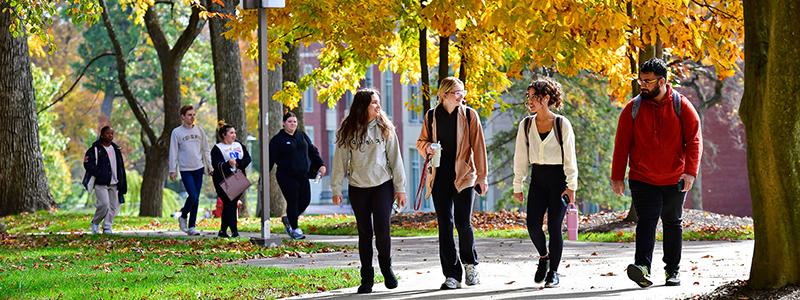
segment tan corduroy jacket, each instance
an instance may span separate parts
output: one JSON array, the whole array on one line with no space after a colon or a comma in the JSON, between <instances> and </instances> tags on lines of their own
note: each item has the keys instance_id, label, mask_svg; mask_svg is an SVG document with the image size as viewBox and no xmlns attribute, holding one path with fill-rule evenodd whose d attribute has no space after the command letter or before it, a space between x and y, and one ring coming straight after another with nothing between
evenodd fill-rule
<instances>
[{"instance_id":1,"label":"tan corduroy jacket","mask_svg":"<svg viewBox=\"0 0 800 300\"><path fill-rule=\"evenodd\" d=\"M474 186L478 183L483 183L487 184L487 158L486 149L483 131L477 112L475 110L464 105L459 105L456 109L458 110L457 129L456 143L457 143L455 188L459 193L466 188ZM435 113L433 115L433 120L428 120L428 113L425 113L423 125L416 146L417 149L423 157L427 156L426 148L434 141L438 141ZM425 166L428 173L426 180L427 191L425 197L430 197L434 180L436 174L436 170L429 166ZM428 128L428 122L432 122L432 139L429 137ZM470 126L467 126L467 113L472 114L470 118ZM467 131L469 127L469 133L465 136Z\"/></svg>"}]
</instances>

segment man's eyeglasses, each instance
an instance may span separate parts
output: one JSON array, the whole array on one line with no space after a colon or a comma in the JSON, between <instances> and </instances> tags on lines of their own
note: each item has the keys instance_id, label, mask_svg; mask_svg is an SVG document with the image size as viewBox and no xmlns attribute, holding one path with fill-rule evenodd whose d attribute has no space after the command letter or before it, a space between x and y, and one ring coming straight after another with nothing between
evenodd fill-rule
<instances>
[{"instance_id":1,"label":"man's eyeglasses","mask_svg":"<svg viewBox=\"0 0 800 300\"><path fill-rule=\"evenodd\" d=\"M639 84L640 85L649 85L657 82L662 78L660 77L652 79L637 79L637 81Z\"/></svg>"}]
</instances>

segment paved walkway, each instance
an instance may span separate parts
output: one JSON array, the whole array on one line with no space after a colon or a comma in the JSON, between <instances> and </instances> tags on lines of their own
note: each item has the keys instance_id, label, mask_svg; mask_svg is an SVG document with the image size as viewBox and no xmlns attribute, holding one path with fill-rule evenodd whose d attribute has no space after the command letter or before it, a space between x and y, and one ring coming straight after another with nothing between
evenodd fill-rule
<instances>
[{"instance_id":1,"label":"paved walkway","mask_svg":"<svg viewBox=\"0 0 800 300\"><path fill-rule=\"evenodd\" d=\"M417 237L413 238L394 238L392 247L395 271L400 277L400 287L390 291L381 284L376 284L373 295L354 295L356 287L297 297L294 299L342 299L354 297L361 299L596 299L665 299L682 298L713 291L717 286L736 279L746 279L749 272L753 246L753 241L727 242L684 242L681 276L683 286L679 287L665 287L660 243L656 246L653 281L657 284L650 288L641 289L627 278L625 267L633 261L634 244L572 242L566 241L562 264L560 268L561 287L552 289L543 289L541 284L535 284L532 279L536 266L533 246L529 240L499 239L477 239L476 245L480 258L479 270L482 284L453 291L439 291L438 287L443 280L438 257L438 245L435 237ZM278 266L296 268L344 267L359 268L358 254L354 252L318 254L297 258L272 258L247 261L243 264L258 266ZM358 239L351 237L311 236L310 241L355 244Z\"/></svg>"},{"instance_id":2,"label":"paved walkway","mask_svg":"<svg viewBox=\"0 0 800 300\"><path fill-rule=\"evenodd\" d=\"M656 244L653 266L655 286L643 290L627 278L625 267L633 261L634 247L633 243L597 243L565 241L563 258L559 270L561 281L560 288L546 289L532 281L537 256L530 240L476 238L476 246L480 262L479 269L482 284L453 291L440 291L438 287L444 279L438 260L438 245L436 237L392 238L394 269L399 278L399 288L390 291L380 283L375 285L373 293L368 295L355 295L356 287L296 297L290 299L530 299L680 299L713 291L718 286L733 280L746 279L749 273L754 241L683 242L681 275L682 287L663 287L664 281L661 242ZM310 254L300 257L287 257L250 260L239 263L254 266L274 266L290 268L359 268L358 252ZM308 241L356 245L358 237L344 236L310 236ZM170 231L131 231L118 234L157 236L173 236L186 237L185 233ZM203 232L202 236L190 238L210 238L215 236L216 232ZM282 234L273 234L272 238L288 238ZM242 235L256 237L258 233L243 233ZM376 257L374 264L378 273Z\"/></svg>"}]
</instances>

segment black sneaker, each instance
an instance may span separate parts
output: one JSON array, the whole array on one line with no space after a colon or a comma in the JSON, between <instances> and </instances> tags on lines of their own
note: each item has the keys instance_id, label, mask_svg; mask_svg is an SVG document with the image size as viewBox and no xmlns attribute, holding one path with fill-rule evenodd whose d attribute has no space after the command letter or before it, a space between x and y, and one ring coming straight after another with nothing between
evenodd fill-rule
<instances>
[{"instance_id":1,"label":"black sneaker","mask_svg":"<svg viewBox=\"0 0 800 300\"><path fill-rule=\"evenodd\" d=\"M630 264L627 268L627 273L628 277L638 285L643 288L651 286L653 284L649 277L649 272L647 268L643 266L639 266L634 264Z\"/></svg>"},{"instance_id":2,"label":"black sneaker","mask_svg":"<svg viewBox=\"0 0 800 300\"><path fill-rule=\"evenodd\" d=\"M230 236L224 231L219 231L218 233L218 237L225 238L229 238Z\"/></svg>"},{"instance_id":3,"label":"black sneaker","mask_svg":"<svg viewBox=\"0 0 800 300\"><path fill-rule=\"evenodd\" d=\"M534 281L537 283L541 283L544 281L545 277L549 270L549 258L540 258L539 261L537 269L535 273Z\"/></svg>"},{"instance_id":4,"label":"black sneaker","mask_svg":"<svg viewBox=\"0 0 800 300\"><path fill-rule=\"evenodd\" d=\"M559 278L558 273L554 271L548 271L546 276L545 283L545 288L552 288L557 287L560 281Z\"/></svg>"},{"instance_id":5,"label":"black sneaker","mask_svg":"<svg viewBox=\"0 0 800 300\"><path fill-rule=\"evenodd\" d=\"M666 281L665 286L680 286L680 283L679 272L666 272Z\"/></svg>"}]
</instances>

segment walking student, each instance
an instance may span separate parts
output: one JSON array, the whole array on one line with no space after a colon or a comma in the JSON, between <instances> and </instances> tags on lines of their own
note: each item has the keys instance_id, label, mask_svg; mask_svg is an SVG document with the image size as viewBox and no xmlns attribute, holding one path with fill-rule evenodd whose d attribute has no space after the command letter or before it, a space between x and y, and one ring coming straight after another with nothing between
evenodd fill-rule
<instances>
[{"instance_id":1,"label":"walking student","mask_svg":"<svg viewBox=\"0 0 800 300\"><path fill-rule=\"evenodd\" d=\"M238 203L242 197L243 193L231 199L229 198L220 185L224 179L238 171L244 174L245 170L251 162L251 158L245 146L237 140L236 129L231 125L222 123L218 130L218 137L220 141L211 149L211 160L213 165L217 166L212 174L212 180L218 196L222 201L223 205L221 220L221 226L218 237L239 237L237 225L237 211ZM226 233L228 228L232 231L230 236Z\"/></svg>"},{"instance_id":2,"label":"walking student","mask_svg":"<svg viewBox=\"0 0 800 300\"><path fill-rule=\"evenodd\" d=\"M562 225L567 203L574 203L578 180L578 174L574 132L568 119L551 111L562 106L562 92L560 84L549 78L534 80L527 88L527 103L530 111L534 114L525 118L520 124L516 139L514 159L514 177L513 181L514 197L518 202L523 202L523 183L531 165L527 207L527 226L530 237L539 255L538 265L534 278L535 283L545 282L545 287L556 287L559 283L558 268L561 260L563 247ZM548 217L549 248L542 228L545 212Z\"/></svg>"},{"instance_id":3,"label":"walking student","mask_svg":"<svg viewBox=\"0 0 800 300\"><path fill-rule=\"evenodd\" d=\"M422 130L416 146L422 156L427 157L436 153L431 145L437 142L441 147L440 165L436 168L427 165L426 199L432 195L438 222L440 259L445 280L440 289L456 289L461 287L462 274L465 273L465 284L474 285L479 283L478 271L476 267L478 263L471 221L474 190L483 196L488 190L486 149L482 126L477 112L463 103L467 93L462 81L454 77L448 77L441 80L438 95L440 104L426 113ZM457 254L453 233L454 224L458 232L459 250ZM462 262L465 268L462 273Z\"/></svg>"},{"instance_id":4,"label":"walking student","mask_svg":"<svg viewBox=\"0 0 800 300\"><path fill-rule=\"evenodd\" d=\"M629 163L628 179L634 208L637 213L635 262L627 267L627 276L641 287L651 286L651 266L656 234L656 226L660 216L663 226L663 245L666 286L680 286L679 271L682 243L682 211L686 193L690 190L698 173L702 151L702 134L698 114L692 104L668 84L666 63L662 59L654 58L643 63L640 68L638 81L642 92L626 105L619 118L614 147L611 178L613 192L622 196L626 188L624 181L626 168Z\"/></svg>"},{"instance_id":5,"label":"walking student","mask_svg":"<svg viewBox=\"0 0 800 300\"><path fill-rule=\"evenodd\" d=\"M342 187L345 176L349 183L349 198L355 215L359 237L359 254L361 265L361 283L357 293L371 293L374 281L373 254L372 242L374 233L380 269L385 279L385 286L392 290L399 285L391 266L390 218L393 204L396 200L402 208L406 201L404 169L401 154L400 144L393 125L381 108L379 92L372 89L362 89L356 92L348 115L343 121L337 133L337 146L334 157L331 185L334 203L338 205L342 203Z\"/></svg>"},{"instance_id":6,"label":"walking student","mask_svg":"<svg viewBox=\"0 0 800 300\"><path fill-rule=\"evenodd\" d=\"M324 176L326 172L326 168L317 148L313 144L310 139L303 131L297 130L298 122L294 113L288 111L283 117L283 129L270 140L269 147L270 155L269 164L269 171L277 164L276 178L282 193L287 202L286 215L281 218L287 234L293 239L305 239L304 235L298 224L298 218L310 204L310 190L309 177Z\"/></svg>"},{"instance_id":7,"label":"walking student","mask_svg":"<svg viewBox=\"0 0 800 300\"><path fill-rule=\"evenodd\" d=\"M176 180L177 172L180 172L181 180L188 194L185 204L177 215L181 232L185 232L189 235L201 235L195 228L201 188L204 174L212 174L213 170L211 163L209 145L205 133L200 126L195 125L195 111L192 105L187 105L180 108L182 125L172 130L169 151L169 176L172 181Z\"/></svg>"},{"instance_id":8,"label":"walking student","mask_svg":"<svg viewBox=\"0 0 800 300\"><path fill-rule=\"evenodd\" d=\"M113 142L114 130L109 126L103 126L100 131L100 138L86 151L83 164L86 171L84 182L88 184L90 178L94 176L94 191L96 198L96 210L91 222L91 233L98 234L101 223L104 235L113 233L113 220L119 209L119 205L124 202L123 196L127 191L126 172L120 147Z\"/></svg>"}]
</instances>

